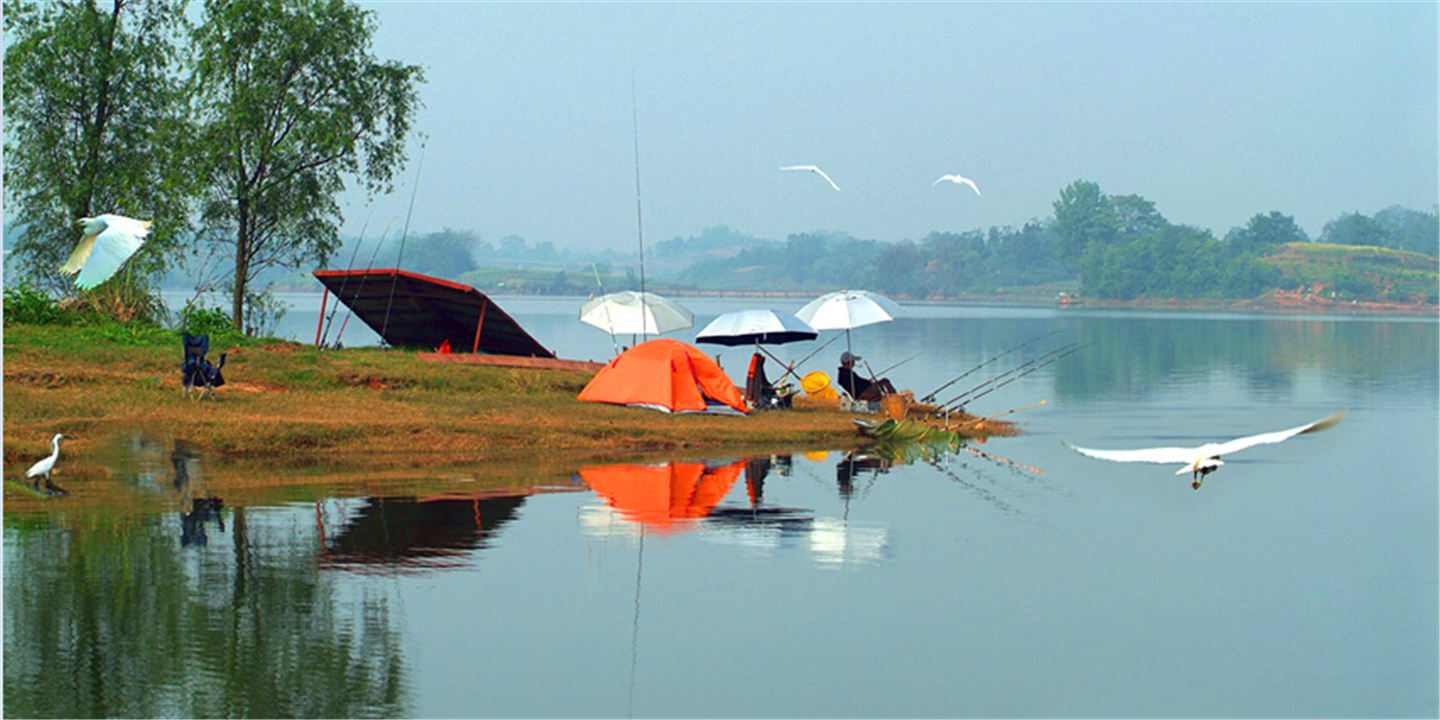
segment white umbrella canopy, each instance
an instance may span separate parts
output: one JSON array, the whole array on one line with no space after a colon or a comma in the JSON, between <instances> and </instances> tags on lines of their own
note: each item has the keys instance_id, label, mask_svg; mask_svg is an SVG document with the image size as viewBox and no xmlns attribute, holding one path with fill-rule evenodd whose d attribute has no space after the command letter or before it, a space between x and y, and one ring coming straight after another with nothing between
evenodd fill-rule
<instances>
[{"instance_id":1,"label":"white umbrella canopy","mask_svg":"<svg viewBox=\"0 0 1440 720\"><path fill-rule=\"evenodd\" d=\"M816 330L847 330L872 324L890 321L903 312L903 308L885 296L862 290L841 290L823 295L807 304L795 314Z\"/></svg>"},{"instance_id":2,"label":"white umbrella canopy","mask_svg":"<svg viewBox=\"0 0 1440 720\"><path fill-rule=\"evenodd\" d=\"M696 337L696 342L733 346L753 344L782 344L799 341L814 340L819 333L808 324L793 314L758 309L724 313L706 326Z\"/></svg>"},{"instance_id":3,"label":"white umbrella canopy","mask_svg":"<svg viewBox=\"0 0 1440 720\"><path fill-rule=\"evenodd\" d=\"M694 317L692 312L673 301L650 292L621 291L600 296L584 304L580 311L580 321L598 328L612 335L658 335L693 326Z\"/></svg>"}]
</instances>

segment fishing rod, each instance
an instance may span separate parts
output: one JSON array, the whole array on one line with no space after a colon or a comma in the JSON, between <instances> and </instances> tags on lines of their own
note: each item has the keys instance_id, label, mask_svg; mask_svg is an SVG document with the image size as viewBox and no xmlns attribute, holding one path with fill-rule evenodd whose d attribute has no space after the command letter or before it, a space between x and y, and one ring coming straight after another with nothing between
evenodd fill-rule
<instances>
[{"instance_id":1,"label":"fishing rod","mask_svg":"<svg viewBox=\"0 0 1440 720\"><path fill-rule=\"evenodd\" d=\"M642 335L648 342L648 324L644 321L647 300L645 278L643 228L643 218L641 206L641 188L640 155L638 135L638 102L636 88L635 70L632 64L632 118L635 171L637 220L637 231L639 247L639 260L640 300L642 319Z\"/></svg>"},{"instance_id":2,"label":"fishing rod","mask_svg":"<svg viewBox=\"0 0 1440 720\"><path fill-rule=\"evenodd\" d=\"M369 277L380 250L383 246L384 241L394 224L399 219L396 217L391 220L385 231L381 236L373 252L366 270L366 274L361 276L360 283L357 289L357 297L363 292L364 284ZM352 304L347 306L347 314L337 334L336 344L338 345L350 318L353 314L354 309Z\"/></svg>"},{"instance_id":3,"label":"fishing rod","mask_svg":"<svg viewBox=\"0 0 1440 720\"><path fill-rule=\"evenodd\" d=\"M957 427L966 427L979 424L1022 411L1043 406L1047 403L1046 399L1038 402L987 416L973 419L959 424Z\"/></svg>"},{"instance_id":4,"label":"fishing rod","mask_svg":"<svg viewBox=\"0 0 1440 720\"><path fill-rule=\"evenodd\" d=\"M921 353L917 353L917 354L888 366L880 371L878 374L882 376L886 373L906 363L919 357Z\"/></svg>"},{"instance_id":5,"label":"fishing rod","mask_svg":"<svg viewBox=\"0 0 1440 720\"><path fill-rule=\"evenodd\" d=\"M605 294L603 284L598 273L598 267L592 261L592 270L599 290L602 296ZM613 329L614 325L610 315L610 308L608 302L603 306L605 309L607 326ZM618 342L615 338L613 331L610 335L612 339L612 348L614 355L618 356L620 352L618 348ZM642 306L643 304L643 295L642 297Z\"/></svg>"},{"instance_id":6,"label":"fishing rod","mask_svg":"<svg viewBox=\"0 0 1440 720\"><path fill-rule=\"evenodd\" d=\"M816 354L842 336L837 334L800 360L789 364L786 371L776 382L776 384L782 383L786 377L794 374L794 368L805 363Z\"/></svg>"},{"instance_id":7,"label":"fishing rod","mask_svg":"<svg viewBox=\"0 0 1440 720\"><path fill-rule=\"evenodd\" d=\"M395 290L403 260L403 253L409 229L416 197L418 193L418 183L425 153L426 145L422 141L421 152L417 165L417 171L412 188L412 196L410 200L406 221L402 233L402 238L397 258L395 271L392 275L392 282L383 323L380 333L382 341L384 343L392 308Z\"/></svg>"},{"instance_id":8,"label":"fishing rod","mask_svg":"<svg viewBox=\"0 0 1440 720\"><path fill-rule=\"evenodd\" d=\"M333 317L338 311L339 304L338 300L344 296L344 292L354 266L354 262L359 250L368 227L373 212L367 212L367 217L359 236L346 269L346 274L342 280L341 290L337 293L337 302L325 321L319 345L322 349L328 337L328 331L333 323Z\"/></svg>"},{"instance_id":9,"label":"fishing rod","mask_svg":"<svg viewBox=\"0 0 1440 720\"><path fill-rule=\"evenodd\" d=\"M1061 359L1077 352L1086 346L1082 345L1073 348L1036 366L1025 372L1002 383L994 386L968 399L972 402L1000 388L1026 376Z\"/></svg>"},{"instance_id":10,"label":"fishing rod","mask_svg":"<svg viewBox=\"0 0 1440 720\"><path fill-rule=\"evenodd\" d=\"M967 397L988 386L1001 381L1035 364L1076 346L1076 344L1070 344L1036 357L966 390L943 404L946 407L953 406Z\"/></svg>"},{"instance_id":11,"label":"fishing rod","mask_svg":"<svg viewBox=\"0 0 1440 720\"><path fill-rule=\"evenodd\" d=\"M996 360L1045 337L1061 332L1059 329L1038 336L1006 350L988 359L957 377L947 382L921 398L921 402L929 402L935 399L939 392Z\"/></svg>"}]
</instances>

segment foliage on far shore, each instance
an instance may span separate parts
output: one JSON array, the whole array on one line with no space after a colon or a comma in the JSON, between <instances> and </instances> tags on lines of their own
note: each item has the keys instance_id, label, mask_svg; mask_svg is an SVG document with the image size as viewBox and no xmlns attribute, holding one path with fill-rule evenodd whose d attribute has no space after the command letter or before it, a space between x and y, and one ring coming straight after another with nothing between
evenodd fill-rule
<instances>
[{"instance_id":1,"label":"foliage on far shore","mask_svg":"<svg viewBox=\"0 0 1440 720\"><path fill-rule=\"evenodd\" d=\"M1282 284L1338 300L1351 300L1433 305L1440 303L1440 259L1418 253L1371 246L1351 246L1320 243L1289 243L1267 256L1266 261L1278 269L1283 279Z\"/></svg>"}]
</instances>

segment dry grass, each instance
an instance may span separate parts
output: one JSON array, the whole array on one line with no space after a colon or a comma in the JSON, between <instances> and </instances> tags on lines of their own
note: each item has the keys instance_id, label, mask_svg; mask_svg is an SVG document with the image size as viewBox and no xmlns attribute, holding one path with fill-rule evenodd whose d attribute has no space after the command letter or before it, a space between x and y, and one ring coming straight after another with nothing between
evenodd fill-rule
<instances>
[{"instance_id":1,"label":"dry grass","mask_svg":"<svg viewBox=\"0 0 1440 720\"><path fill-rule=\"evenodd\" d=\"M230 464L275 480L236 481L258 492L308 480L296 468L319 473L325 483L416 471L461 473L512 466L519 473L561 476L581 464L595 461L783 453L821 448L845 451L865 445L847 413L819 409L763 412L744 417L664 413L574 400L590 377L580 372L424 362L415 352L373 349L321 351L294 343L249 343L237 349L212 346L212 354L232 350L224 372L228 381L213 402L184 399L179 377L180 345L106 343L81 328L17 326L6 329L4 356L4 458L6 478L19 479L29 464L49 453L49 437L64 432L68 479L109 472L97 457L119 437L136 434L189 441L214 471Z\"/></svg>"},{"instance_id":2,"label":"dry grass","mask_svg":"<svg viewBox=\"0 0 1440 720\"><path fill-rule=\"evenodd\" d=\"M847 415L821 412L761 413L748 417L677 415L577 401L573 398L590 378L576 372L425 363L413 353L367 349L322 352L296 344L275 343L233 350L224 372L230 383L217 391L216 401L194 402L181 396L178 348L115 347L75 349L72 342L48 342L69 328L18 328L7 330L4 371L6 463L42 454L49 436L57 431L76 438L66 445L79 450L127 431L186 438L212 455L261 459L306 457L364 463L397 454L436 463L542 453L587 451L603 455L665 451L790 446L853 447L859 442Z\"/></svg>"}]
</instances>

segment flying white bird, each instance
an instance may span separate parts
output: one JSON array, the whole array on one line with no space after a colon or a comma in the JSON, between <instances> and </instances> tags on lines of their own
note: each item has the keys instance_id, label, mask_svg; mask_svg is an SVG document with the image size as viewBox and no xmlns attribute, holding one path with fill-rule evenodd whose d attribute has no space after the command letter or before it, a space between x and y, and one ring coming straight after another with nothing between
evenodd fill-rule
<instances>
[{"instance_id":1,"label":"flying white bird","mask_svg":"<svg viewBox=\"0 0 1440 720\"><path fill-rule=\"evenodd\" d=\"M841 190L828 175L815 165L798 165L794 166L781 167L780 169L784 171L795 170L800 170L813 172L818 174L828 182L837 192Z\"/></svg>"},{"instance_id":2,"label":"flying white bird","mask_svg":"<svg viewBox=\"0 0 1440 720\"><path fill-rule=\"evenodd\" d=\"M79 289L90 289L110 278L143 244L153 223L111 214L102 214L92 218L81 218L78 222L82 229L82 238L67 261L60 269L60 273L71 274L79 273L75 283Z\"/></svg>"},{"instance_id":3,"label":"flying white bird","mask_svg":"<svg viewBox=\"0 0 1440 720\"><path fill-rule=\"evenodd\" d=\"M32 465L26 473L26 478L36 478L43 475L48 484L50 480L50 475L59 456L59 441L64 437L63 434L56 434L52 440L52 454ZM39 480L37 479L34 484L38 487Z\"/></svg>"},{"instance_id":4,"label":"flying white bird","mask_svg":"<svg viewBox=\"0 0 1440 720\"><path fill-rule=\"evenodd\" d=\"M945 181L949 181L958 185L968 185L979 195L981 194L979 189L975 182L970 179L957 174L946 174L935 181L931 187Z\"/></svg>"},{"instance_id":5,"label":"flying white bird","mask_svg":"<svg viewBox=\"0 0 1440 720\"><path fill-rule=\"evenodd\" d=\"M1210 443L1194 448L1167 447L1131 450L1097 450L1078 447L1067 441L1062 441L1063 445L1083 455L1119 462L1185 463L1175 474L1182 475L1186 472L1192 472L1192 487L1198 489L1204 476L1218 469L1223 463L1220 458L1257 445L1278 443L1297 435L1322 431L1337 425L1347 413L1343 410L1323 419L1291 429L1248 436L1221 443Z\"/></svg>"}]
</instances>

